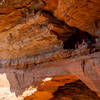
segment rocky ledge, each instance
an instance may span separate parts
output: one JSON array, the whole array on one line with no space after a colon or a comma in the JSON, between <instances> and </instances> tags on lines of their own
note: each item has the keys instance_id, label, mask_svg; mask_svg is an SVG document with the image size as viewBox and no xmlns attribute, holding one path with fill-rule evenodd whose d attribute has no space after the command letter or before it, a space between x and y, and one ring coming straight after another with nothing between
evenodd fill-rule
<instances>
[{"instance_id":1,"label":"rocky ledge","mask_svg":"<svg viewBox=\"0 0 100 100\"><path fill-rule=\"evenodd\" d=\"M17 96L21 98L24 96L29 96L27 95L23 95L26 88L34 87L33 88L33 92L31 93L34 93L34 88L36 89L42 84L46 81L45 80L49 81L50 80L54 78L52 77L62 76L60 75L65 75L67 78L67 75L73 75L77 77L85 83L89 88L97 93L98 96L100 93L100 84L99 86L100 80L99 76L100 70L100 52L86 56L77 57L75 58L65 59L58 61L49 62L38 65L37 64L34 68L28 69L19 70L8 68L7 69L3 68L0 69L0 80L3 80L0 83L0 88L6 89L10 89L11 92L9 93L8 98L9 96L16 97L16 99L14 100L18 99ZM67 80L63 82L65 84ZM5 99L7 100L7 98ZM63 76L62 77L63 79Z\"/></svg>"}]
</instances>

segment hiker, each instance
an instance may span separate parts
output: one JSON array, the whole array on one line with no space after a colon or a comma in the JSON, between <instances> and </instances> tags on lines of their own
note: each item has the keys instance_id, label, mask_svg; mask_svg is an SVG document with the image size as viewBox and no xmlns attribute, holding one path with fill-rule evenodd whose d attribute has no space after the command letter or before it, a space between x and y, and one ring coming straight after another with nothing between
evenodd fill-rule
<instances>
[{"instance_id":1,"label":"hiker","mask_svg":"<svg viewBox=\"0 0 100 100\"><path fill-rule=\"evenodd\" d=\"M84 39L82 42L82 45L86 45L87 44Z\"/></svg>"},{"instance_id":2,"label":"hiker","mask_svg":"<svg viewBox=\"0 0 100 100\"><path fill-rule=\"evenodd\" d=\"M81 48L87 48L87 44L85 40L83 40L81 46Z\"/></svg>"},{"instance_id":3,"label":"hiker","mask_svg":"<svg viewBox=\"0 0 100 100\"><path fill-rule=\"evenodd\" d=\"M75 49L77 49L81 46L80 45L78 41L75 45Z\"/></svg>"}]
</instances>

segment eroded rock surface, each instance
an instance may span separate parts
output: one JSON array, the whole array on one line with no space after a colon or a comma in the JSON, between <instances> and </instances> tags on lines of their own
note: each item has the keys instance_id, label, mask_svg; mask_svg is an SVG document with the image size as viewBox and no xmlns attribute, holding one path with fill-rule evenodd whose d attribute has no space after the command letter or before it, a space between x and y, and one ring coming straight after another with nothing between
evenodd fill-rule
<instances>
[{"instance_id":1,"label":"eroded rock surface","mask_svg":"<svg viewBox=\"0 0 100 100\"><path fill-rule=\"evenodd\" d=\"M70 26L79 28L80 29L88 32L94 35L100 35L100 4L99 0L84 0L80 1L76 0L29 0L25 1L21 0L16 1L18 0L11 1L13 0L1 0L0 3L0 19L2 20L0 24L0 29L1 31L5 31L13 27L14 26L21 20L25 17L31 12L35 9L37 10L42 9L44 9L51 12L59 19L65 22L70 25Z\"/></svg>"},{"instance_id":2,"label":"eroded rock surface","mask_svg":"<svg viewBox=\"0 0 100 100\"><path fill-rule=\"evenodd\" d=\"M41 63L46 62L51 60L55 60L71 56L71 51L74 52L71 50L63 50L64 46L64 44L63 42L67 40L68 40L68 38L74 34L77 34L82 35L80 38L86 34L86 32L80 31L78 29L69 27L69 26L59 20L57 20L54 16L43 10L39 10L41 11L31 13L31 14L22 20L18 23L12 28L3 32L1 32L0 37L0 61L1 67L11 67L11 65L14 69L14 67L19 68L27 68L27 67L32 65ZM65 44L66 45L71 45L69 44Z\"/></svg>"},{"instance_id":3,"label":"eroded rock surface","mask_svg":"<svg viewBox=\"0 0 100 100\"><path fill-rule=\"evenodd\" d=\"M87 56L79 57L82 55L88 55L89 53L87 49L81 52L73 51L72 49L64 50L65 45L71 45L69 44L64 44L66 40L67 40L74 34L80 35L79 37L87 32L94 36L100 36L100 1L98 0L42 0L0 0L0 80L2 80L0 83L0 91L4 90L1 95L5 95L0 97L0 99L7 100L11 100L11 98L18 99L17 96L22 95L26 88L29 88L30 86L37 87L43 82L42 80L48 77L52 77L56 76L61 75L73 74L83 81L87 86L98 94L100 94L100 78L99 80L100 74L100 53L95 53L91 55ZM69 57L73 57L67 60Z\"/></svg>"},{"instance_id":4,"label":"eroded rock surface","mask_svg":"<svg viewBox=\"0 0 100 100\"><path fill-rule=\"evenodd\" d=\"M86 0L82 1L72 0L44 0L29 0L25 1L21 0L16 1L6 0L1 0L0 3L0 21L1 19L0 26L0 59L1 65L7 66L7 67L13 64L14 65L18 65L20 62L23 63L23 61L28 58L26 57L41 55L43 56L44 54L48 53L47 57L50 54L55 55L54 51L55 52L58 52L63 49L63 42L68 39L68 38L74 34L78 33L77 29L71 27L75 27L81 29L80 34L86 33L84 31L89 32L91 34L95 35L96 31L99 35L99 19L100 15L99 10L99 4L100 4L98 0L89 0L91 1ZM31 61L38 61L38 60L33 57L34 60ZM22 61L22 60L18 61L17 59L23 59L21 58L25 59ZM38 62L41 63L42 61ZM37 62L34 63L37 64Z\"/></svg>"},{"instance_id":5,"label":"eroded rock surface","mask_svg":"<svg viewBox=\"0 0 100 100\"><path fill-rule=\"evenodd\" d=\"M88 32L95 35L100 35L100 4L99 0L81 0L83 1L75 0L59 0L58 3L56 10L54 10L54 12L57 17L65 22L71 26L76 27L80 29Z\"/></svg>"},{"instance_id":6,"label":"eroded rock surface","mask_svg":"<svg viewBox=\"0 0 100 100\"><path fill-rule=\"evenodd\" d=\"M100 80L100 53L95 53L93 54L88 56L84 56L76 58L64 59L59 61L49 62L38 65L31 69L22 70L10 69L12 68L7 69L1 68L0 71L0 80L3 80L0 83L0 89L5 88L9 90L14 94L9 94L12 95L10 96L15 95L15 97L22 95L26 88L27 88L31 87L36 88L41 85L41 84L45 82L43 80L50 77L51 79L56 76L63 75L72 75L72 74L76 76L84 82L90 89L94 91L99 95L100 93L100 84L99 86ZM67 79L66 81L68 81Z\"/></svg>"},{"instance_id":7,"label":"eroded rock surface","mask_svg":"<svg viewBox=\"0 0 100 100\"><path fill-rule=\"evenodd\" d=\"M73 34L77 32L76 31L65 25L64 25L59 21L47 13L43 11L39 11L37 14L33 15L31 15L21 22L11 29L5 32L2 32L0 35L0 55L1 53L0 59L11 59L23 57L27 56L31 56L40 55L40 54L52 52L60 50L63 48L63 43L62 39L63 41L66 37L66 39ZM59 38L60 36L60 40Z\"/></svg>"},{"instance_id":8,"label":"eroded rock surface","mask_svg":"<svg viewBox=\"0 0 100 100\"><path fill-rule=\"evenodd\" d=\"M39 87L37 91L37 93L36 91L33 95L25 97L25 100L76 100L74 99L79 100L95 100L93 99L99 100L99 99L95 93L90 90L88 90L90 89L86 87L85 84L84 84L74 76L72 75L69 75L65 76L61 76L55 77L50 81L46 82Z\"/></svg>"}]
</instances>

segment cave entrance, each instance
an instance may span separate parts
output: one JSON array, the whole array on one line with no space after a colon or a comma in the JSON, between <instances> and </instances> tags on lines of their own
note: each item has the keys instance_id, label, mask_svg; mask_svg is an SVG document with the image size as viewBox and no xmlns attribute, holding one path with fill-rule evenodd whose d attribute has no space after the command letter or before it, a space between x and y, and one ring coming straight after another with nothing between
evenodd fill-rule
<instances>
[{"instance_id":1,"label":"cave entrance","mask_svg":"<svg viewBox=\"0 0 100 100\"><path fill-rule=\"evenodd\" d=\"M78 32L80 31L77 32L70 37L68 38L70 39L65 40L64 43L64 49L75 49L76 47L74 46L78 43L77 42L80 44L82 44L82 41L88 42L86 41L91 41L91 43L94 43L95 41L95 37L94 37L88 33L86 32Z\"/></svg>"}]
</instances>

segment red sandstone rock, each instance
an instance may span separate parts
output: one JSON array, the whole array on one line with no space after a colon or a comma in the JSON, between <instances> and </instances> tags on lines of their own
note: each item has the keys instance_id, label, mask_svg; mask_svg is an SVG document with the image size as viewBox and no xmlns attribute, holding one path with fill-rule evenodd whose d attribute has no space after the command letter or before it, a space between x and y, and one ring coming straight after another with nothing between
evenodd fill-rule
<instances>
[{"instance_id":1,"label":"red sandstone rock","mask_svg":"<svg viewBox=\"0 0 100 100\"><path fill-rule=\"evenodd\" d=\"M10 29L5 31L0 34L0 58L1 60L6 59L16 58L30 56L41 55L39 54L47 53L59 50L63 48L62 40L66 39L70 36L76 32L72 29L66 26L67 25L62 25L60 21L56 20L55 18L50 15L45 13L46 12L40 11L37 14L28 16L28 17L24 19L20 22ZM59 38L60 36L60 40Z\"/></svg>"},{"instance_id":2,"label":"red sandstone rock","mask_svg":"<svg viewBox=\"0 0 100 100\"><path fill-rule=\"evenodd\" d=\"M29 85L39 86L42 82L43 79L49 76L53 76L69 74L73 74L83 81L86 85L94 91L100 94L100 78L99 80L100 74L100 68L99 70L100 64L100 53L95 54L91 56L77 59L77 58L66 60L61 60L64 58L69 57L76 54L68 52L67 53L63 49L63 42L69 38L71 36L77 32L73 27L75 27L79 29L91 33L89 34L100 36L100 1L98 0L43 0L0 0L0 80L2 80L2 82L0 82L0 86L5 88L6 87L7 91L15 92L16 96L22 93L25 89L26 88L31 86ZM5 67L22 68L27 68L28 66L32 66L32 70L28 69L18 70L12 69L10 68L12 70L6 69L1 69L1 67ZM33 65L38 64L40 63L44 63L37 66ZM89 54L86 51L85 54ZM55 60L59 60L60 61L55 61ZM48 61L52 61L51 63ZM6 73L6 75L3 74ZM82 54L83 56L83 51Z\"/></svg>"},{"instance_id":3,"label":"red sandstone rock","mask_svg":"<svg viewBox=\"0 0 100 100\"><path fill-rule=\"evenodd\" d=\"M74 0L43 0L46 2L46 6L44 6L44 9L51 11L52 11L57 18L63 21L69 25L73 27L76 27L84 31L86 31L94 35L99 35L100 37L100 4L99 0L80 0L82 1ZM54 9L51 9L52 8Z\"/></svg>"},{"instance_id":4,"label":"red sandstone rock","mask_svg":"<svg viewBox=\"0 0 100 100\"><path fill-rule=\"evenodd\" d=\"M29 86L37 87L41 85L39 84L42 84L44 79L50 77L52 77L51 78L55 76L55 77L61 75L67 75L72 74L76 76L86 84L87 86L98 94L100 94L100 76L100 53L94 53L94 54L87 56L80 57L71 59L66 59L49 63L44 63L34 67L35 68L23 70L17 70L9 68L10 69L1 68L0 71L0 80L3 80L0 83L0 87L3 88L10 89L11 92L16 94L17 96L22 94L25 90L25 89L31 87ZM42 87L41 86L40 91L42 88ZM60 83L63 84L63 82ZM43 89L47 89L45 88L43 88ZM50 92L52 90L51 88ZM65 82L68 80L64 81ZM59 81L58 83L60 84Z\"/></svg>"}]
</instances>

